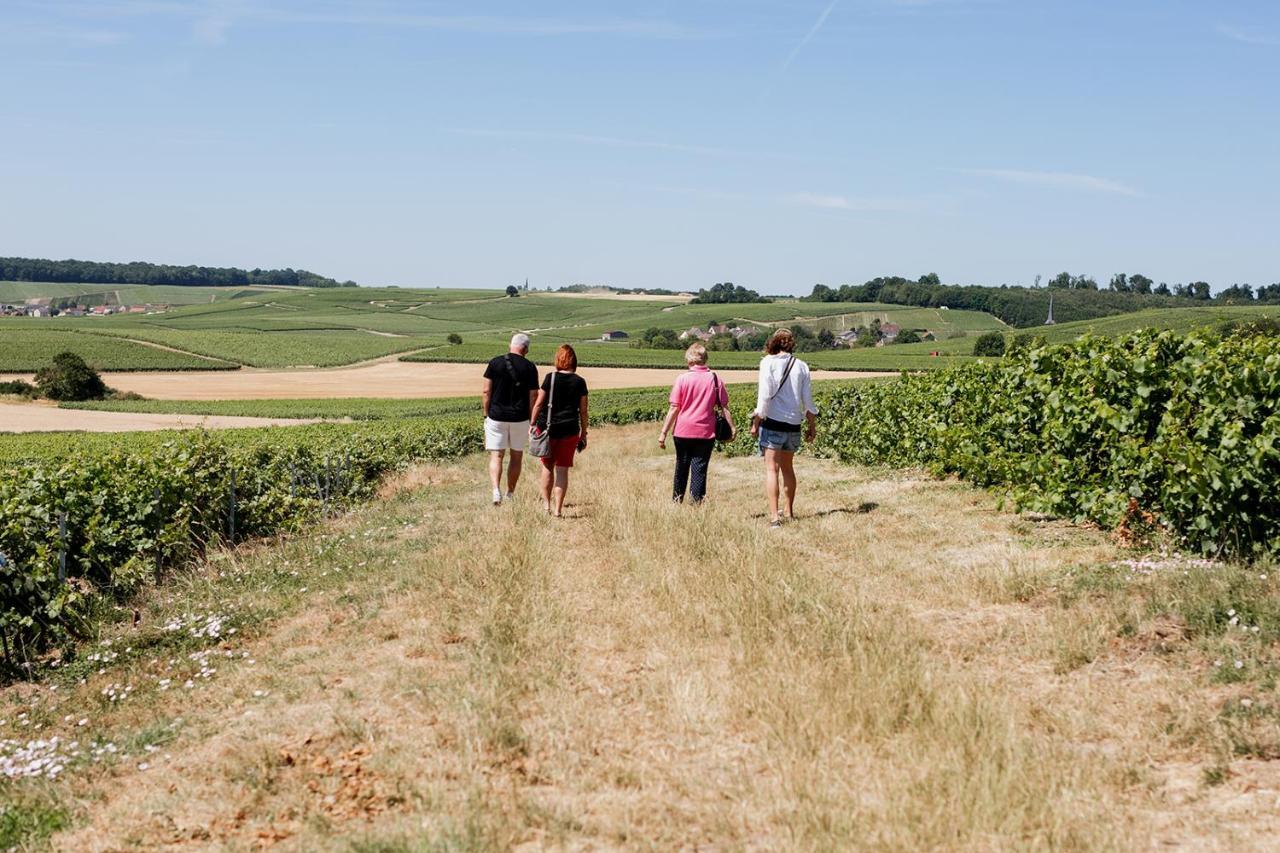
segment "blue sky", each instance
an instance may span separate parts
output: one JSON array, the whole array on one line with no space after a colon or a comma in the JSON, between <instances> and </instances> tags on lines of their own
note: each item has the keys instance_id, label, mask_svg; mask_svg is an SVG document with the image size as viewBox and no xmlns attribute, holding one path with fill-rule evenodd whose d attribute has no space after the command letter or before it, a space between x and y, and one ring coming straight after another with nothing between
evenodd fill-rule
<instances>
[{"instance_id":1,"label":"blue sky","mask_svg":"<svg viewBox=\"0 0 1280 853\"><path fill-rule=\"evenodd\" d=\"M412 2L393 0L0 0L0 64L4 119L0 142L0 255L305 268L369 284L499 286L528 279L536 286L582 282L693 288L728 279L772 294L936 270L948 283L1031 284L1037 274L1141 272L1159 281L1280 282L1280 5L1271 0L1044 0L681 0L677 2Z\"/></svg>"}]
</instances>

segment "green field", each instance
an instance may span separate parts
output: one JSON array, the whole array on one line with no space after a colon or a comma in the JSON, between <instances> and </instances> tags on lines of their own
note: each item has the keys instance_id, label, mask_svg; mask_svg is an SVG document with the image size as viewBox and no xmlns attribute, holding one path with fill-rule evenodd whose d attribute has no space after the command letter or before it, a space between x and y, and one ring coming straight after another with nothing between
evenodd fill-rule
<instances>
[{"instance_id":1,"label":"green field","mask_svg":"<svg viewBox=\"0 0 1280 853\"><path fill-rule=\"evenodd\" d=\"M48 365L55 354L64 351L76 352L90 365L102 370L133 371L234 369L235 365L170 351L130 340L57 329L31 328L29 323L46 321L0 320L0 371L32 372Z\"/></svg>"},{"instance_id":2,"label":"green field","mask_svg":"<svg viewBox=\"0 0 1280 853\"><path fill-rule=\"evenodd\" d=\"M131 286L116 289L126 301L168 301L176 306L164 314L81 318L19 319L0 322L0 360L0 371L29 370L63 347L80 353L102 370L185 369L217 367L196 355L256 368L333 367L400 354L407 360L481 362L502 349L512 332L527 331L534 337L533 358L546 364L558 343L574 343L584 366L681 367L679 352L642 349L599 341L605 331L621 330L634 337L651 327L681 331L715 322L767 329L788 323L837 332L878 321L932 333L938 340L870 349L814 352L804 356L815 368L839 370L923 370L955 362L930 355L969 357L976 335L990 330L1012 331L993 316L979 312L865 303L821 303L786 300L764 304L695 305L660 297L636 300L531 293L509 299L498 291L391 288L199 288ZM1113 337L1143 327L1188 329L1233 319L1280 314L1280 307L1207 307L1153 310L1026 331L1062 342L1088 331ZM0 292L15 300L29 296L103 292L99 285L0 284ZM722 367L753 368L759 361L755 352L716 352L712 362ZM150 342L192 354L170 353L137 345L103 342L103 338ZM451 332L463 336L462 346L445 346Z\"/></svg>"},{"instance_id":3,"label":"green field","mask_svg":"<svg viewBox=\"0 0 1280 853\"><path fill-rule=\"evenodd\" d=\"M1043 337L1048 343L1067 343L1084 334L1115 338L1143 329L1157 329L1184 332L1207 327L1215 327L1228 322L1245 322L1265 318L1280 319L1280 305L1261 305L1257 306L1218 306L1183 308L1153 309L1101 318L1027 329L1011 329L1006 331L1006 338L1011 339L1016 335ZM893 351L901 356L924 354L935 350L944 355L971 355L977 331L965 335L927 343L896 345Z\"/></svg>"},{"instance_id":4,"label":"green field","mask_svg":"<svg viewBox=\"0 0 1280 853\"><path fill-rule=\"evenodd\" d=\"M1003 328L1003 324L986 314L858 303L807 303L789 300L770 304L692 305L671 299L631 300L537 294L508 298L495 291L378 289L277 289L154 288L156 300L172 291L204 291L199 300L158 315L11 320L28 333L23 344L48 355L73 342L81 353L96 345L94 364L104 370L141 369L130 351L65 335L70 332L148 342L241 365L264 368L312 366L329 367L443 346L448 333L462 334L466 345L433 355L430 350L419 355L426 360L485 361L516 331L529 331L538 343L534 353L540 357L562 342L598 342L604 331L621 330L636 335L651 327L681 330L717 322L764 328L797 321L839 330L877 318L909 328L927 329L942 337L970 331ZM903 360L892 349L858 354L822 354L816 360L834 369L920 369L932 366L925 353ZM682 366L678 354L599 344L599 348L583 352L583 364L633 366ZM93 291L91 286L20 284L13 296L64 294ZM718 360L725 366L754 367L759 359L753 354L735 353ZM0 358L0 370L20 370L29 361L10 353ZM177 369L208 364L178 357L163 365Z\"/></svg>"},{"instance_id":5,"label":"green field","mask_svg":"<svg viewBox=\"0 0 1280 853\"><path fill-rule=\"evenodd\" d=\"M928 352L915 349L908 352L899 352L903 347L889 347L882 348L829 350L801 353L802 358L814 369L856 371L928 370L968 361L970 356L931 357ZM574 347L580 364L589 367L637 367L679 370L685 366L683 351L634 348L621 344L609 344L601 342L580 342ZM499 341L485 344L480 343L438 347L401 357L406 361L437 362L485 362L501 351ZM713 369L756 369L762 356L757 352L717 351L710 353L709 363ZM551 364L558 343L544 343L536 339L528 356L539 364Z\"/></svg>"},{"instance_id":6,"label":"green field","mask_svg":"<svg viewBox=\"0 0 1280 853\"><path fill-rule=\"evenodd\" d=\"M218 330L179 330L149 326L130 330L101 330L100 337L109 335L152 342L252 367L269 368L339 366L445 343L443 336L428 338L392 336L361 330L323 329L257 331L244 329Z\"/></svg>"},{"instance_id":7,"label":"green field","mask_svg":"<svg viewBox=\"0 0 1280 853\"><path fill-rule=\"evenodd\" d=\"M26 299L44 297L63 298L85 296L93 304L107 304L124 305L145 303L179 305L210 303L240 298L246 295L276 292L278 288L256 287L214 287L151 285L72 284L21 282L0 282L0 303L20 303ZM97 300L92 297L106 297Z\"/></svg>"},{"instance_id":8,"label":"green field","mask_svg":"<svg viewBox=\"0 0 1280 853\"><path fill-rule=\"evenodd\" d=\"M1142 329L1151 328L1185 332L1208 326L1215 326L1229 322L1246 322L1265 318L1280 319L1280 305L1262 305L1258 306L1219 306L1148 310L1098 319L1059 324L1041 329L1029 330L1034 334L1043 335L1049 343L1066 343L1086 333L1110 337L1120 337Z\"/></svg>"}]
</instances>

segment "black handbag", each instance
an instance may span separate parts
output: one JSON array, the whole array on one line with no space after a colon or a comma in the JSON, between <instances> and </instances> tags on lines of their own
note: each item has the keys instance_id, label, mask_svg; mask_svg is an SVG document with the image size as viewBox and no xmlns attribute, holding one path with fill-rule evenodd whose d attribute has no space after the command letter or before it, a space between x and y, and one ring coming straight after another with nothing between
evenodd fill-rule
<instances>
[{"instance_id":1,"label":"black handbag","mask_svg":"<svg viewBox=\"0 0 1280 853\"><path fill-rule=\"evenodd\" d=\"M730 441L733 437L734 433L732 425L719 403L720 395L720 383L717 376L713 373L713 383L715 407L715 439L722 442Z\"/></svg>"}]
</instances>

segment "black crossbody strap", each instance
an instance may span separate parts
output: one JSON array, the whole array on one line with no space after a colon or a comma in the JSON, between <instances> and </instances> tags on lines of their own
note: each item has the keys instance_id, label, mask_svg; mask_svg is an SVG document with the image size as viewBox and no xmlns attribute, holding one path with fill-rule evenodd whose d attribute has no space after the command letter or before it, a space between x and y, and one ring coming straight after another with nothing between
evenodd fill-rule
<instances>
[{"instance_id":1,"label":"black crossbody strap","mask_svg":"<svg viewBox=\"0 0 1280 853\"><path fill-rule=\"evenodd\" d=\"M777 388L769 399L771 401L776 398L785 385L796 360L795 356L793 354L788 363L780 380Z\"/></svg>"},{"instance_id":2,"label":"black crossbody strap","mask_svg":"<svg viewBox=\"0 0 1280 853\"><path fill-rule=\"evenodd\" d=\"M520 380L511 362L510 354L507 354L504 358L504 365L516 388L519 389L521 385Z\"/></svg>"}]
</instances>

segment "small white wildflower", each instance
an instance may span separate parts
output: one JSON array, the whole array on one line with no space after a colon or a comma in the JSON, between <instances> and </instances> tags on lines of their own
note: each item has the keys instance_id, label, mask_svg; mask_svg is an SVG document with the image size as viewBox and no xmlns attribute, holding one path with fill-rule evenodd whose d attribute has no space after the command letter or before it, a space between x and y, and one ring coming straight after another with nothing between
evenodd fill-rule
<instances>
[{"instance_id":1,"label":"small white wildflower","mask_svg":"<svg viewBox=\"0 0 1280 853\"><path fill-rule=\"evenodd\" d=\"M1242 669L1244 666L1244 662L1241 660L1236 660L1234 663L1234 668L1238 670Z\"/></svg>"}]
</instances>

